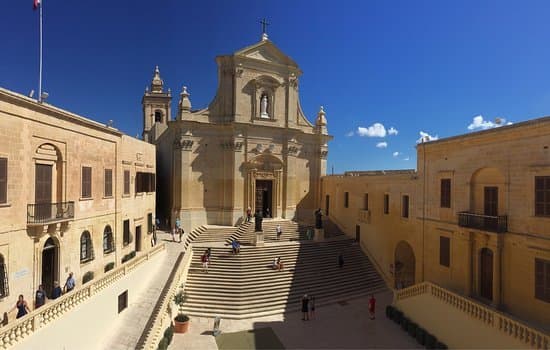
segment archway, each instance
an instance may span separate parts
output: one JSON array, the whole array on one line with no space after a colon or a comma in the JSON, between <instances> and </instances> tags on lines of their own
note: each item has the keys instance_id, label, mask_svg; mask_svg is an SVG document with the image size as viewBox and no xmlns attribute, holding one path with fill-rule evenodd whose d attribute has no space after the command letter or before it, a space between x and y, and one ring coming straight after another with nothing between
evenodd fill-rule
<instances>
[{"instance_id":1,"label":"archway","mask_svg":"<svg viewBox=\"0 0 550 350\"><path fill-rule=\"evenodd\" d=\"M261 211L265 217L278 217L280 213L280 209L282 204L281 191L282 186L281 181L283 165L282 161L270 153L272 147L270 146L264 153L251 160L247 165L248 172L247 177L247 196L244 208L251 207L253 212ZM256 149L260 152L263 150L263 145L258 145Z\"/></svg>"},{"instance_id":2,"label":"archway","mask_svg":"<svg viewBox=\"0 0 550 350\"><path fill-rule=\"evenodd\" d=\"M485 299L493 301L493 253L491 249L487 248L482 248L480 252L480 263L479 286L480 296Z\"/></svg>"},{"instance_id":3,"label":"archway","mask_svg":"<svg viewBox=\"0 0 550 350\"><path fill-rule=\"evenodd\" d=\"M407 287L413 285L415 282L415 257L414 252L411 246L408 242L404 241L400 241L397 245L395 249L395 260L394 264L395 268L395 288L399 289Z\"/></svg>"},{"instance_id":4,"label":"archway","mask_svg":"<svg viewBox=\"0 0 550 350\"><path fill-rule=\"evenodd\" d=\"M43 285L47 295L50 296L54 285L54 281L59 281L59 254L58 247L54 239L51 237L46 240L42 253L42 275L41 273L42 280L41 284Z\"/></svg>"}]
</instances>

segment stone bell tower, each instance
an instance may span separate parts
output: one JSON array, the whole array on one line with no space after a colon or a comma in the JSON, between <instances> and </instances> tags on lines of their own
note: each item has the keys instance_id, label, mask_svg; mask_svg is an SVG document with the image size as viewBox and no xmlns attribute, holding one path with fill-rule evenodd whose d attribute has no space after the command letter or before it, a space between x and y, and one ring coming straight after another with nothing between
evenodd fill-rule
<instances>
[{"instance_id":1,"label":"stone bell tower","mask_svg":"<svg viewBox=\"0 0 550 350\"><path fill-rule=\"evenodd\" d=\"M155 143L159 137L167 128L168 121L171 120L171 91L164 92L163 86L164 84L160 76L160 72L158 66L156 66L150 88L147 86L142 99L143 117L143 131L142 135L144 140L150 143Z\"/></svg>"}]
</instances>

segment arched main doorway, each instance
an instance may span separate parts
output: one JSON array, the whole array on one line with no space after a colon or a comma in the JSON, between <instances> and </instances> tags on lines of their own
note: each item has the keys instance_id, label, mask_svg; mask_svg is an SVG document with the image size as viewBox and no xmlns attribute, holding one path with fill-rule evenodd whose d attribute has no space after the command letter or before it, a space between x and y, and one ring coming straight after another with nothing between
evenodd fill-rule
<instances>
[{"instance_id":1,"label":"arched main doorway","mask_svg":"<svg viewBox=\"0 0 550 350\"><path fill-rule=\"evenodd\" d=\"M59 281L59 256L58 247L54 239L50 237L45 243L42 253L42 280L41 284L43 285L46 292L49 297L53 289L54 281Z\"/></svg>"},{"instance_id":2,"label":"arched main doorway","mask_svg":"<svg viewBox=\"0 0 550 350\"><path fill-rule=\"evenodd\" d=\"M281 191L281 181L283 165L282 161L276 157L270 154L263 154L253 158L247 165L248 169L247 180L247 199L244 207L251 207L253 212L259 211L262 212L264 217L278 217L280 214L280 209L282 204ZM264 148L256 147L259 150Z\"/></svg>"},{"instance_id":3,"label":"arched main doorway","mask_svg":"<svg viewBox=\"0 0 550 350\"><path fill-rule=\"evenodd\" d=\"M480 252L480 263L479 286L480 296L488 300L493 300L493 251L487 248L483 248Z\"/></svg>"},{"instance_id":4,"label":"arched main doorway","mask_svg":"<svg viewBox=\"0 0 550 350\"><path fill-rule=\"evenodd\" d=\"M414 252L410 244L405 241L400 241L397 245L395 251L395 259L394 263L395 269L395 288L399 289L413 285L415 282L415 257Z\"/></svg>"}]
</instances>

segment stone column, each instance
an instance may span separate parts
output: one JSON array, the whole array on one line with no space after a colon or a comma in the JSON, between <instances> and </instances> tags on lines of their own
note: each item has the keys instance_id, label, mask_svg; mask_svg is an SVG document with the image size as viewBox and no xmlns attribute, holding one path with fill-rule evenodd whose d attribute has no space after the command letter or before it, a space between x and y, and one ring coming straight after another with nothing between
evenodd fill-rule
<instances>
[{"instance_id":1,"label":"stone column","mask_svg":"<svg viewBox=\"0 0 550 350\"><path fill-rule=\"evenodd\" d=\"M501 250L502 248L500 242L499 237L497 237L497 243L492 249L494 250L493 259L494 259L493 264L493 306L499 310L501 303Z\"/></svg>"},{"instance_id":2,"label":"stone column","mask_svg":"<svg viewBox=\"0 0 550 350\"><path fill-rule=\"evenodd\" d=\"M465 242L467 251L465 265L465 285L464 292L466 296L472 296L472 280L474 275L473 272L473 240L470 232L464 234L466 239Z\"/></svg>"}]
</instances>

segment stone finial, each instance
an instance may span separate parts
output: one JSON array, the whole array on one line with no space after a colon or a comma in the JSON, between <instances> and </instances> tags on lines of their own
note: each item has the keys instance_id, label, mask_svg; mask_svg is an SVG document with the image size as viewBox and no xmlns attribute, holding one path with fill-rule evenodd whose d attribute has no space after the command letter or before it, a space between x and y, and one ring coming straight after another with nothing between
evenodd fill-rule
<instances>
[{"instance_id":1,"label":"stone finial","mask_svg":"<svg viewBox=\"0 0 550 350\"><path fill-rule=\"evenodd\" d=\"M320 111L319 109L318 115L316 121L316 125L319 126L326 126L327 124L324 108L323 106L320 106Z\"/></svg>"},{"instance_id":2,"label":"stone finial","mask_svg":"<svg viewBox=\"0 0 550 350\"><path fill-rule=\"evenodd\" d=\"M263 33L261 39L261 41L266 41L270 39L268 39L268 35L267 33Z\"/></svg>"},{"instance_id":3,"label":"stone finial","mask_svg":"<svg viewBox=\"0 0 550 350\"><path fill-rule=\"evenodd\" d=\"M179 111L180 119L183 119L183 115L182 117L183 112L190 112L191 110L191 102L189 98L190 94L188 93L186 85L185 87L184 85L180 94L180 99L178 104L179 108Z\"/></svg>"},{"instance_id":4,"label":"stone finial","mask_svg":"<svg viewBox=\"0 0 550 350\"><path fill-rule=\"evenodd\" d=\"M163 91L163 81L160 76L160 73L158 65L155 68L154 76L151 83L151 91L154 92L162 93Z\"/></svg>"}]
</instances>

